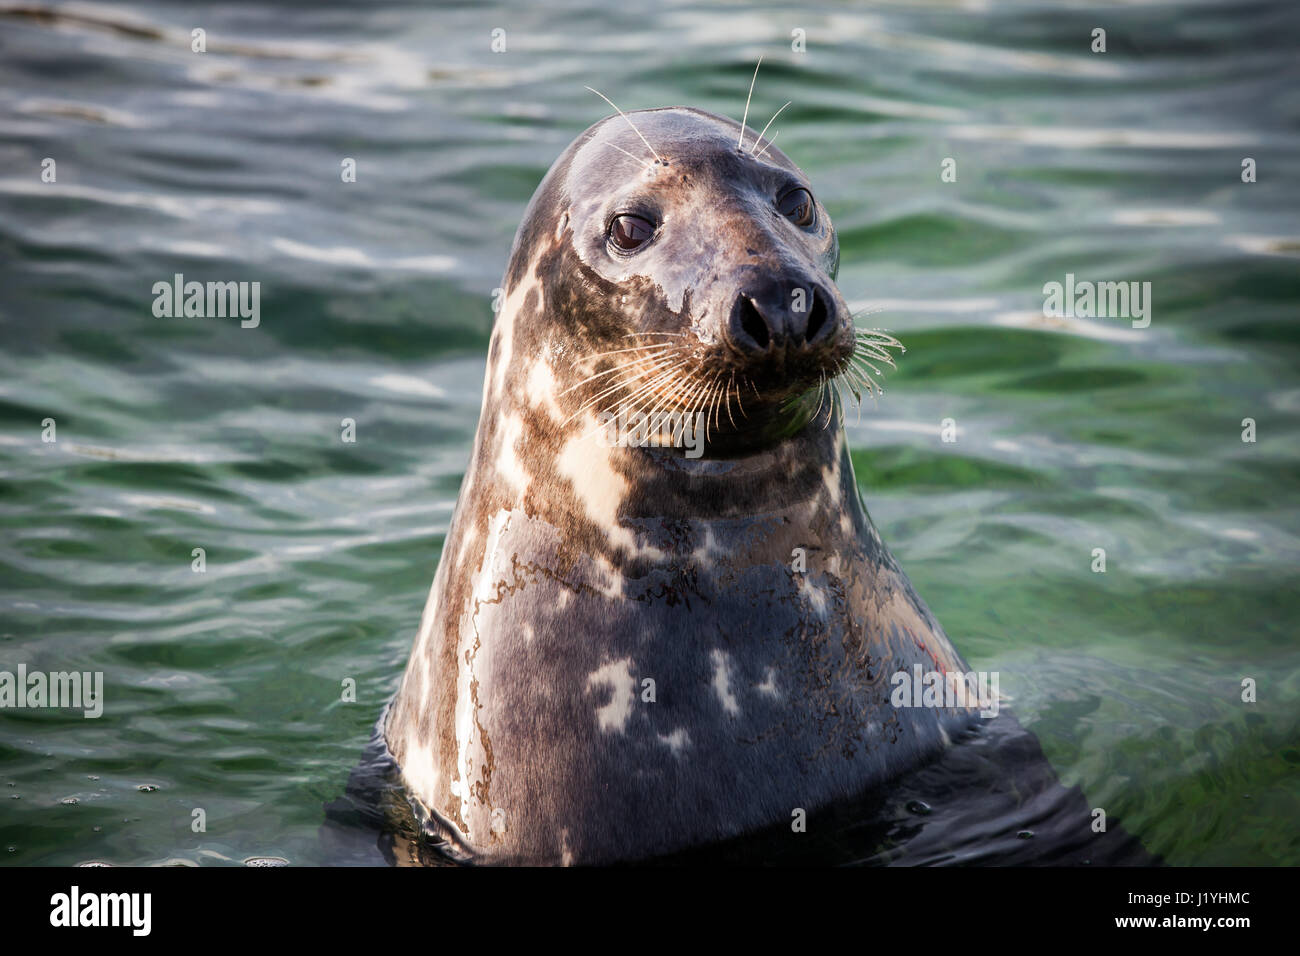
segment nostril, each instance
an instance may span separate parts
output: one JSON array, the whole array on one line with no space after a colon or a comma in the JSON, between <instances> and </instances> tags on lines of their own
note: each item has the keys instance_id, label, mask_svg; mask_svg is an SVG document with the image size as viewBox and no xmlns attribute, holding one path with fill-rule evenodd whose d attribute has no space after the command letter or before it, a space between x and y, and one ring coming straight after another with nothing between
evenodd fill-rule
<instances>
[{"instance_id":1,"label":"nostril","mask_svg":"<svg viewBox=\"0 0 1300 956\"><path fill-rule=\"evenodd\" d=\"M824 298L816 294L815 290L810 290L810 295L812 299L806 329L805 342L809 344L815 342L819 334L828 325L828 310Z\"/></svg>"},{"instance_id":2,"label":"nostril","mask_svg":"<svg viewBox=\"0 0 1300 956\"><path fill-rule=\"evenodd\" d=\"M770 341L770 335L767 323L761 315L750 298L743 296L740 305L740 326L742 331L757 344L760 349L766 349Z\"/></svg>"}]
</instances>

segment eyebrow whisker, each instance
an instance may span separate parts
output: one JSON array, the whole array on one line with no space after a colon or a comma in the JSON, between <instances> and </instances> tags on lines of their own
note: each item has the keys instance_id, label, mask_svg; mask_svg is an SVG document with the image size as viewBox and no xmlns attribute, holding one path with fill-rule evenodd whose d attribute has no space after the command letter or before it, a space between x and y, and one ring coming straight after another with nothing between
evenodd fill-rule
<instances>
[{"instance_id":1,"label":"eyebrow whisker","mask_svg":"<svg viewBox=\"0 0 1300 956\"><path fill-rule=\"evenodd\" d=\"M780 131L777 131L769 141L762 151L758 153L755 158L762 158L772 146L775 142L778 136Z\"/></svg>"},{"instance_id":2,"label":"eyebrow whisker","mask_svg":"<svg viewBox=\"0 0 1300 956\"><path fill-rule=\"evenodd\" d=\"M652 164L620 147L613 143L607 142L604 144L615 149L632 159L638 162L647 169L653 169Z\"/></svg>"},{"instance_id":3,"label":"eyebrow whisker","mask_svg":"<svg viewBox=\"0 0 1300 956\"><path fill-rule=\"evenodd\" d=\"M738 148L743 148L743 140L748 111L758 71L762 61L762 57L760 56L756 65L749 90L743 115L738 143Z\"/></svg>"},{"instance_id":4,"label":"eyebrow whisker","mask_svg":"<svg viewBox=\"0 0 1300 956\"><path fill-rule=\"evenodd\" d=\"M792 101L787 101L781 108L776 111L760 133L751 151L751 155L761 141L767 130L784 109L790 105Z\"/></svg>"},{"instance_id":5,"label":"eyebrow whisker","mask_svg":"<svg viewBox=\"0 0 1300 956\"><path fill-rule=\"evenodd\" d=\"M664 164L662 159L627 115L611 100L601 92L590 87L584 87L589 91L599 96L619 113L655 157L656 161L661 164Z\"/></svg>"}]
</instances>

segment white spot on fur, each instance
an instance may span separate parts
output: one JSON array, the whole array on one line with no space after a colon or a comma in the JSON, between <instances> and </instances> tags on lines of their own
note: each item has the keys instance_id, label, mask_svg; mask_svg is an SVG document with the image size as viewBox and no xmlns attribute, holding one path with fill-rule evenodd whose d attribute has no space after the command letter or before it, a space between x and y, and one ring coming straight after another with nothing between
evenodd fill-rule
<instances>
[{"instance_id":1,"label":"white spot on fur","mask_svg":"<svg viewBox=\"0 0 1300 956\"><path fill-rule=\"evenodd\" d=\"M598 726L604 732L624 732L631 715L636 698L636 684L631 669L633 663L631 657L608 663L587 676L587 690L602 687L610 687L610 697L608 703L596 710Z\"/></svg>"},{"instance_id":2,"label":"white spot on fur","mask_svg":"<svg viewBox=\"0 0 1300 956\"><path fill-rule=\"evenodd\" d=\"M517 494L517 500L522 498L527 491L531 478L524 469L520 458L515 450L515 446L523 431L523 422L518 414L510 414L505 417L500 435L498 452L495 463L495 468L499 476L504 479Z\"/></svg>"},{"instance_id":3,"label":"white spot on fur","mask_svg":"<svg viewBox=\"0 0 1300 956\"><path fill-rule=\"evenodd\" d=\"M664 557L662 550L652 547L639 547L634 532L618 523L618 512L628 493L629 483L614 469L611 458L612 449L602 447L596 438L597 422L594 415L588 413L577 431L577 436L566 441L557 458L556 471L572 484L574 494L586 517L604 531L611 544L621 547L635 555L656 559Z\"/></svg>"},{"instance_id":4,"label":"white spot on fur","mask_svg":"<svg viewBox=\"0 0 1300 956\"><path fill-rule=\"evenodd\" d=\"M805 574L798 577L798 587L809 608L818 619L824 621L827 617L827 598L823 589L809 580Z\"/></svg>"},{"instance_id":5,"label":"white spot on fur","mask_svg":"<svg viewBox=\"0 0 1300 956\"><path fill-rule=\"evenodd\" d=\"M493 338L496 344L495 365L491 368L492 398L499 402L504 395L507 376L513 357L513 334L516 317L531 291L536 290L541 297L541 285L536 272L537 263L535 259L528 270L526 279L517 287L510 290L501 306L493 333Z\"/></svg>"},{"instance_id":6,"label":"white spot on fur","mask_svg":"<svg viewBox=\"0 0 1300 956\"><path fill-rule=\"evenodd\" d=\"M671 753L675 756L679 756L690 744L690 737L688 731L684 728L678 728L667 735L658 735L659 741L670 749Z\"/></svg>"},{"instance_id":7,"label":"white spot on fur","mask_svg":"<svg viewBox=\"0 0 1300 956\"><path fill-rule=\"evenodd\" d=\"M729 657L723 650L715 649L710 653L714 671L712 685L724 710L730 715L735 716L740 713L739 703L730 690L730 662Z\"/></svg>"},{"instance_id":8,"label":"white spot on fur","mask_svg":"<svg viewBox=\"0 0 1300 956\"><path fill-rule=\"evenodd\" d=\"M692 551L692 557L695 562L702 565L710 565L714 563L715 558L721 554L721 550L718 545L712 525L705 524L703 537L698 546Z\"/></svg>"},{"instance_id":9,"label":"white spot on fur","mask_svg":"<svg viewBox=\"0 0 1300 956\"><path fill-rule=\"evenodd\" d=\"M764 682L754 685L757 692L776 698L780 698L780 693L777 688L775 679L776 675L775 668L769 667L766 671Z\"/></svg>"},{"instance_id":10,"label":"white spot on fur","mask_svg":"<svg viewBox=\"0 0 1300 956\"><path fill-rule=\"evenodd\" d=\"M631 550L636 547L632 532L618 524L617 513L627 493L629 483L613 469L606 449L600 447L591 431L596 425L594 417L588 416L579 436L568 440L560 451L557 462L557 472L571 482L576 497L587 517L605 532L612 542ZM589 420L591 429L585 425Z\"/></svg>"},{"instance_id":11,"label":"white spot on fur","mask_svg":"<svg viewBox=\"0 0 1300 956\"><path fill-rule=\"evenodd\" d=\"M598 556L593 570L600 571L600 580L589 582L606 597L617 600L622 598L625 581L624 575L604 556Z\"/></svg>"},{"instance_id":12,"label":"white spot on fur","mask_svg":"<svg viewBox=\"0 0 1300 956\"><path fill-rule=\"evenodd\" d=\"M479 535L477 526L471 518L466 524L461 534L461 543L457 555L455 565L467 574L469 570L464 566L468 550ZM466 496L463 500L471 500Z\"/></svg>"},{"instance_id":13,"label":"white spot on fur","mask_svg":"<svg viewBox=\"0 0 1300 956\"><path fill-rule=\"evenodd\" d=\"M418 740L415 734L407 734L406 748L402 763L402 774L405 785L426 806L436 806L437 801L438 773L432 749Z\"/></svg>"},{"instance_id":14,"label":"white spot on fur","mask_svg":"<svg viewBox=\"0 0 1300 956\"><path fill-rule=\"evenodd\" d=\"M556 400L557 383L549 362L541 358L532 363L526 381L527 398L530 405L543 407L554 420L562 421L564 417Z\"/></svg>"}]
</instances>

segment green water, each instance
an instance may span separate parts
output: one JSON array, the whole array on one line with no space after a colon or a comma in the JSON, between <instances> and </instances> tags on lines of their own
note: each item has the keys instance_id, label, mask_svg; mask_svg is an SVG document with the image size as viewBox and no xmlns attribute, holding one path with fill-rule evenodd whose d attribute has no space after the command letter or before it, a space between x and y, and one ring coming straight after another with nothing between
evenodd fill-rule
<instances>
[{"instance_id":1,"label":"green water","mask_svg":"<svg viewBox=\"0 0 1300 956\"><path fill-rule=\"evenodd\" d=\"M0 669L103 671L106 701L97 721L66 710L0 710L0 861L11 864L234 862L273 855L298 864L329 862L316 834L403 669L475 431L493 292L525 203L553 158L607 108L582 87L597 86L626 108L688 104L739 117L755 59L765 57L752 106L760 126L785 101L778 144L807 172L840 230L842 292L909 348L881 399L847 421L859 481L880 531L973 668L993 671L1063 778L1173 864L1300 863L1300 654L1296 644L1300 466L1298 7L1251 3L991 4L594 7L399 4L223 5L142 4L0 7ZM1151 282L1151 325L1136 330L1127 319L1044 319L1042 286L1070 273L1081 279ZM189 279L261 282L261 320L154 318L152 285L181 272ZM190 51L192 27L207 29L207 53ZM1107 29L1107 53L1090 52L1092 28ZM357 159L357 182L341 182L342 158ZM42 158L57 160L57 182L41 182ZM1243 157L1257 161L1257 182L1241 182ZM494 27L506 30L506 53L490 51ZM1255 419L1258 441L1242 442L1242 418ZM342 419L356 420L356 443L341 441ZM943 159L956 160L956 182L940 181ZM1256 703L1241 701L1243 678L1256 681Z\"/></svg>"}]
</instances>

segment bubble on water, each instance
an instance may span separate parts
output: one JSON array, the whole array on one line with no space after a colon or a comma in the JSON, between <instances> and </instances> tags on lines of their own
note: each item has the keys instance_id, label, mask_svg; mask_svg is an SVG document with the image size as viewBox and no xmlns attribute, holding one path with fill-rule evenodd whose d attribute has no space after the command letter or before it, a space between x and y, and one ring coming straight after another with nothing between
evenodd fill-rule
<instances>
[{"instance_id":1,"label":"bubble on water","mask_svg":"<svg viewBox=\"0 0 1300 956\"><path fill-rule=\"evenodd\" d=\"M80 801L75 797L66 797L61 800L61 803L65 805L77 805Z\"/></svg>"},{"instance_id":2,"label":"bubble on water","mask_svg":"<svg viewBox=\"0 0 1300 956\"><path fill-rule=\"evenodd\" d=\"M138 785L136 789L140 792L148 793L157 791L159 787L155 785L147 784L141 784L143 785Z\"/></svg>"},{"instance_id":3,"label":"bubble on water","mask_svg":"<svg viewBox=\"0 0 1300 956\"><path fill-rule=\"evenodd\" d=\"M244 865L250 867L275 867L288 866L290 862L286 859L277 857L255 857L244 860Z\"/></svg>"},{"instance_id":4,"label":"bubble on water","mask_svg":"<svg viewBox=\"0 0 1300 956\"><path fill-rule=\"evenodd\" d=\"M114 865L104 861L93 860L82 862L77 864L77 867L111 867Z\"/></svg>"}]
</instances>

